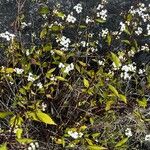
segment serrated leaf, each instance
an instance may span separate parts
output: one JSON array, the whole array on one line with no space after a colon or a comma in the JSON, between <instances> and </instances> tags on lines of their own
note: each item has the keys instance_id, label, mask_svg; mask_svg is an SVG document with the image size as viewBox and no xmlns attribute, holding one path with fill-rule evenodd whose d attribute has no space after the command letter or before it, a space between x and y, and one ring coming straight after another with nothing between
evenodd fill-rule
<instances>
[{"instance_id":1,"label":"serrated leaf","mask_svg":"<svg viewBox=\"0 0 150 150\"><path fill-rule=\"evenodd\" d=\"M87 149L92 150L106 150L108 149L102 146L92 145L91 145L87 147L89 148Z\"/></svg>"},{"instance_id":2,"label":"serrated leaf","mask_svg":"<svg viewBox=\"0 0 150 150\"><path fill-rule=\"evenodd\" d=\"M88 88L89 86L89 81L88 80L84 78L83 81L85 87Z\"/></svg>"},{"instance_id":3,"label":"serrated leaf","mask_svg":"<svg viewBox=\"0 0 150 150\"><path fill-rule=\"evenodd\" d=\"M127 100L125 95L119 94L119 97L121 100L122 101L125 103L127 103Z\"/></svg>"},{"instance_id":4,"label":"serrated leaf","mask_svg":"<svg viewBox=\"0 0 150 150\"><path fill-rule=\"evenodd\" d=\"M0 118L6 118L8 116L13 114L13 112L0 112Z\"/></svg>"},{"instance_id":5,"label":"serrated leaf","mask_svg":"<svg viewBox=\"0 0 150 150\"><path fill-rule=\"evenodd\" d=\"M116 144L115 147L120 147L125 144L128 140L128 138L125 138L123 139Z\"/></svg>"},{"instance_id":6,"label":"serrated leaf","mask_svg":"<svg viewBox=\"0 0 150 150\"><path fill-rule=\"evenodd\" d=\"M37 111L36 113L37 117L40 121L45 123L48 124L52 125L56 125L56 124L51 118L49 115L40 111Z\"/></svg>"},{"instance_id":7,"label":"serrated leaf","mask_svg":"<svg viewBox=\"0 0 150 150\"><path fill-rule=\"evenodd\" d=\"M35 140L27 138L22 138L20 139L16 139L19 143L24 144L29 144L33 142Z\"/></svg>"},{"instance_id":8,"label":"serrated leaf","mask_svg":"<svg viewBox=\"0 0 150 150\"><path fill-rule=\"evenodd\" d=\"M108 86L109 88L114 94L115 95L118 97L119 97L119 94L116 88L113 86L109 84Z\"/></svg>"},{"instance_id":9,"label":"serrated leaf","mask_svg":"<svg viewBox=\"0 0 150 150\"><path fill-rule=\"evenodd\" d=\"M111 52L112 59L118 69L120 67L121 65L120 59L117 57L117 55Z\"/></svg>"},{"instance_id":10,"label":"serrated leaf","mask_svg":"<svg viewBox=\"0 0 150 150\"><path fill-rule=\"evenodd\" d=\"M4 143L0 145L0 150L7 150L7 145L8 144Z\"/></svg>"}]
</instances>

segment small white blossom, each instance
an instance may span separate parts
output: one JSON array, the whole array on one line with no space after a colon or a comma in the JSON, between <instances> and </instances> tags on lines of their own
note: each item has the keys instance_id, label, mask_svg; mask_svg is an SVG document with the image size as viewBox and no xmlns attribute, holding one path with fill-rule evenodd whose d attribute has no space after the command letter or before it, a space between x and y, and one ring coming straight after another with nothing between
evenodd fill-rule
<instances>
[{"instance_id":1,"label":"small white blossom","mask_svg":"<svg viewBox=\"0 0 150 150\"><path fill-rule=\"evenodd\" d=\"M86 24L93 22L93 20L88 16L86 16L86 21L85 19Z\"/></svg>"},{"instance_id":2,"label":"small white blossom","mask_svg":"<svg viewBox=\"0 0 150 150\"><path fill-rule=\"evenodd\" d=\"M17 74L21 74L25 71L24 70L19 68L15 68L14 70Z\"/></svg>"},{"instance_id":3,"label":"small white blossom","mask_svg":"<svg viewBox=\"0 0 150 150\"><path fill-rule=\"evenodd\" d=\"M147 34L149 37L150 33L150 24L147 24L147 29L146 27L147 31Z\"/></svg>"},{"instance_id":4,"label":"small white blossom","mask_svg":"<svg viewBox=\"0 0 150 150\"><path fill-rule=\"evenodd\" d=\"M105 9L103 10L102 10L99 12L97 12L97 17L99 17L103 20L106 21L107 17L107 10Z\"/></svg>"},{"instance_id":5,"label":"small white blossom","mask_svg":"<svg viewBox=\"0 0 150 150\"><path fill-rule=\"evenodd\" d=\"M45 111L47 107L47 104L43 103L42 104L42 111Z\"/></svg>"},{"instance_id":6,"label":"small white blossom","mask_svg":"<svg viewBox=\"0 0 150 150\"><path fill-rule=\"evenodd\" d=\"M150 134L148 135L145 136L145 141L150 141Z\"/></svg>"},{"instance_id":7,"label":"small white blossom","mask_svg":"<svg viewBox=\"0 0 150 150\"><path fill-rule=\"evenodd\" d=\"M107 36L108 32L109 32L107 28L106 29L102 29L102 37L105 38Z\"/></svg>"},{"instance_id":8,"label":"small white blossom","mask_svg":"<svg viewBox=\"0 0 150 150\"><path fill-rule=\"evenodd\" d=\"M64 36L63 36L55 41L60 42L60 43L66 50L68 48L70 43L71 43L70 39Z\"/></svg>"},{"instance_id":9,"label":"small white blossom","mask_svg":"<svg viewBox=\"0 0 150 150\"><path fill-rule=\"evenodd\" d=\"M68 131L68 133L71 137L75 139L80 138L83 136L83 133L79 132L79 133L75 131L76 132L70 131Z\"/></svg>"},{"instance_id":10,"label":"small white blossom","mask_svg":"<svg viewBox=\"0 0 150 150\"><path fill-rule=\"evenodd\" d=\"M138 27L136 31L134 32L138 35L142 34L143 30L141 27Z\"/></svg>"},{"instance_id":11,"label":"small white blossom","mask_svg":"<svg viewBox=\"0 0 150 150\"><path fill-rule=\"evenodd\" d=\"M120 22L120 27L121 25L120 31L123 32L126 28L125 24L122 22Z\"/></svg>"},{"instance_id":12,"label":"small white blossom","mask_svg":"<svg viewBox=\"0 0 150 150\"><path fill-rule=\"evenodd\" d=\"M72 70L74 70L74 64L72 63L66 67L64 71L64 73L68 73L67 74Z\"/></svg>"},{"instance_id":13,"label":"small white blossom","mask_svg":"<svg viewBox=\"0 0 150 150\"><path fill-rule=\"evenodd\" d=\"M99 60L98 63L98 64L103 66L104 65L104 61Z\"/></svg>"},{"instance_id":14,"label":"small white blossom","mask_svg":"<svg viewBox=\"0 0 150 150\"><path fill-rule=\"evenodd\" d=\"M64 68L66 66L64 64L60 62L58 67L60 68Z\"/></svg>"},{"instance_id":15,"label":"small white blossom","mask_svg":"<svg viewBox=\"0 0 150 150\"><path fill-rule=\"evenodd\" d=\"M31 72L30 72L28 76L28 79L26 80L33 82L36 80Z\"/></svg>"},{"instance_id":16,"label":"small white blossom","mask_svg":"<svg viewBox=\"0 0 150 150\"><path fill-rule=\"evenodd\" d=\"M39 89L43 88L43 86L41 82L37 83L37 85L39 88Z\"/></svg>"},{"instance_id":17,"label":"small white blossom","mask_svg":"<svg viewBox=\"0 0 150 150\"><path fill-rule=\"evenodd\" d=\"M67 22L75 23L76 19L72 14L72 13L68 15L66 19Z\"/></svg>"},{"instance_id":18,"label":"small white blossom","mask_svg":"<svg viewBox=\"0 0 150 150\"><path fill-rule=\"evenodd\" d=\"M82 8L83 9L81 4L79 2L77 5L72 8L75 9L78 14L82 12Z\"/></svg>"},{"instance_id":19,"label":"small white blossom","mask_svg":"<svg viewBox=\"0 0 150 150\"><path fill-rule=\"evenodd\" d=\"M100 10L104 8L104 5L100 4L99 4L97 8L97 10Z\"/></svg>"},{"instance_id":20,"label":"small white blossom","mask_svg":"<svg viewBox=\"0 0 150 150\"><path fill-rule=\"evenodd\" d=\"M131 137L132 136L132 132L130 128L128 128L125 130L125 134L127 137Z\"/></svg>"},{"instance_id":21,"label":"small white blossom","mask_svg":"<svg viewBox=\"0 0 150 150\"><path fill-rule=\"evenodd\" d=\"M26 55L29 56L30 54L29 49L26 50Z\"/></svg>"}]
</instances>

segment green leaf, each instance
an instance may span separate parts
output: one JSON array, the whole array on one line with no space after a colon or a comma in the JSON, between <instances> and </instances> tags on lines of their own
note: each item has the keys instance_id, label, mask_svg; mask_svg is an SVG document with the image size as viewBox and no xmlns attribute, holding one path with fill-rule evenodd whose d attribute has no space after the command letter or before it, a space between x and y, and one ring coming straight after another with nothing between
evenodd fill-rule
<instances>
[{"instance_id":1,"label":"green leaf","mask_svg":"<svg viewBox=\"0 0 150 150\"><path fill-rule=\"evenodd\" d=\"M110 100L111 101L107 101L106 104L105 110L107 111L111 109L112 104L114 104L114 101Z\"/></svg>"},{"instance_id":2,"label":"green leaf","mask_svg":"<svg viewBox=\"0 0 150 150\"><path fill-rule=\"evenodd\" d=\"M94 20L98 23L104 23L107 22L101 19L96 19Z\"/></svg>"},{"instance_id":3,"label":"green leaf","mask_svg":"<svg viewBox=\"0 0 150 150\"><path fill-rule=\"evenodd\" d=\"M125 103L127 103L127 100L125 95L119 94L119 98Z\"/></svg>"},{"instance_id":4,"label":"green leaf","mask_svg":"<svg viewBox=\"0 0 150 150\"><path fill-rule=\"evenodd\" d=\"M0 150L7 150L7 145L8 144L4 143L0 145Z\"/></svg>"},{"instance_id":5,"label":"green leaf","mask_svg":"<svg viewBox=\"0 0 150 150\"><path fill-rule=\"evenodd\" d=\"M46 37L47 33L47 28L43 28L41 32L40 33L40 39L42 39Z\"/></svg>"},{"instance_id":6,"label":"green leaf","mask_svg":"<svg viewBox=\"0 0 150 150\"><path fill-rule=\"evenodd\" d=\"M38 118L41 122L43 122L47 124L53 125L57 125L56 124L51 118L49 115L44 113L40 111L37 111L36 114Z\"/></svg>"},{"instance_id":7,"label":"green leaf","mask_svg":"<svg viewBox=\"0 0 150 150\"><path fill-rule=\"evenodd\" d=\"M20 139L16 139L19 143L24 144L29 144L33 142L35 140L27 138L22 138Z\"/></svg>"},{"instance_id":8,"label":"green leaf","mask_svg":"<svg viewBox=\"0 0 150 150\"><path fill-rule=\"evenodd\" d=\"M54 50L55 53L60 56L65 57L65 55L63 51L59 50Z\"/></svg>"},{"instance_id":9,"label":"green leaf","mask_svg":"<svg viewBox=\"0 0 150 150\"><path fill-rule=\"evenodd\" d=\"M109 88L114 94L115 95L118 97L119 97L119 94L116 88L113 86L109 84L108 86Z\"/></svg>"},{"instance_id":10,"label":"green leaf","mask_svg":"<svg viewBox=\"0 0 150 150\"><path fill-rule=\"evenodd\" d=\"M12 68L6 68L5 72L6 70L6 73L10 74L8 73L13 73L14 71L14 69Z\"/></svg>"},{"instance_id":11,"label":"green leaf","mask_svg":"<svg viewBox=\"0 0 150 150\"><path fill-rule=\"evenodd\" d=\"M53 68L51 69L46 73L46 77L49 78L50 78L52 74L55 70L57 68Z\"/></svg>"},{"instance_id":12,"label":"green leaf","mask_svg":"<svg viewBox=\"0 0 150 150\"><path fill-rule=\"evenodd\" d=\"M68 81L66 79L60 76L56 76L57 80L64 81Z\"/></svg>"},{"instance_id":13,"label":"green leaf","mask_svg":"<svg viewBox=\"0 0 150 150\"><path fill-rule=\"evenodd\" d=\"M51 43L47 43L49 44L44 45L43 50L46 51L46 52L51 50L52 48L52 47Z\"/></svg>"},{"instance_id":14,"label":"green leaf","mask_svg":"<svg viewBox=\"0 0 150 150\"><path fill-rule=\"evenodd\" d=\"M147 102L146 98L141 99L143 100L138 100L138 105L141 107L146 108L147 106Z\"/></svg>"},{"instance_id":15,"label":"green leaf","mask_svg":"<svg viewBox=\"0 0 150 150\"><path fill-rule=\"evenodd\" d=\"M115 147L120 147L125 144L128 140L128 138L125 138L123 139L116 144Z\"/></svg>"},{"instance_id":16,"label":"green leaf","mask_svg":"<svg viewBox=\"0 0 150 150\"><path fill-rule=\"evenodd\" d=\"M21 94L26 95L26 90L24 88L20 88L19 91Z\"/></svg>"},{"instance_id":17,"label":"green leaf","mask_svg":"<svg viewBox=\"0 0 150 150\"><path fill-rule=\"evenodd\" d=\"M100 146L95 145L92 145L88 146L88 149L91 150L107 150L107 148Z\"/></svg>"},{"instance_id":18,"label":"green leaf","mask_svg":"<svg viewBox=\"0 0 150 150\"><path fill-rule=\"evenodd\" d=\"M29 111L26 112L27 117L28 117L33 120L38 121L39 121L39 120L35 112Z\"/></svg>"},{"instance_id":19,"label":"green leaf","mask_svg":"<svg viewBox=\"0 0 150 150\"><path fill-rule=\"evenodd\" d=\"M117 57L117 55L111 52L111 55L112 59L118 69L120 67L121 65L120 59Z\"/></svg>"},{"instance_id":20,"label":"green leaf","mask_svg":"<svg viewBox=\"0 0 150 150\"><path fill-rule=\"evenodd\" d=\"M0 118L6 118L8 116L13 114L13 112L0 112Z\"/></svg>"},{"instance_id":21,"label":"green leaf","mask_svg":"<svg viewBox=\"0 0 150 150\"><path fill-rule=\"evenodd\" d=\"M20 139L22 135L23 131L23 129L22 128L18 128L16 132L16 135L18 139Z\"/></svg>"},{"instance_id":22,"label":"green leaf","mask_svg":"<svg viewBox=\"0 0 150 150\"><path fill-rule=\"evenodd\" d=\"M112 39L110 33L108 33L107 36L107 42L109 46L110 46Z\"/></svg>"},{"instance_id":23,"label":"green leaf","mask_svg":"<svg viewBox=\"0 0 150 150\"><path fill-rule=\"evenodd\" d=\"M49 10L48 6L44 6L39 9L39 13L43 15L46 14L50 13L49 12Z\"/></svg>"},{"instance_id":24,"label":"green leaf","mask_svg":"<svg viewBox=\"0 0 150 150\"><path fill-rule=\"evenodd\" d=\"M85 87L88 88L89 86L89 81L88 80L84 78L83 81Z\"/></svg>"}]
</instances>

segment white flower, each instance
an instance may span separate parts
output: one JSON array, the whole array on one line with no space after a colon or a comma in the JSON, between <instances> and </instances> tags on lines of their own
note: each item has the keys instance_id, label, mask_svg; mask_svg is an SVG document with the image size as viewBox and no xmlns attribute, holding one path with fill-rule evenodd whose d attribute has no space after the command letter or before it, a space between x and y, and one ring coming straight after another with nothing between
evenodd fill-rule
<instances>
[{"instance_id":1,"label":"white flower","mask_svg":"<svg viewBox=\"0 0 150 150\"><path fill-rule=\"evenodd\" d=\"M32 73L30 72L28 76L28 79L26 80L33 82L35 81L35 78L34 78Z\"/></svg>"},{"instance_id":2,"label":"white flower","mask_svg":"<svg viewBox=\"0 0 150 150\"><path fill-rule=\"evenodd\" d=\"M102 10L99 12L97 12L97 17L99 17L103 20L106 21L107 17L107 10L105 9L103 10Z\"/></svg>"},{"instance_id":3,"label":"white flower","mask_svg":"<svg viewBox=\"0 0 150 150\"><path fill-rule=\"evenodd\" d=\"M130 81L131 77L128 72L122 72L120 76L121 76L121 78L125 79L123 80L129 79Z\"/></svg>"},{"instance_id":4,"label":"white flower","mask_svg":"<svg viewBox=\"0 0 150 150\"><path fill-rule=\"evenodd\" d=\"M36 150L36 147L34 143L30 143L29 145L30 145L28 148L28 150L29 150L29 147L31 147L31 150Z\"/></svg>"},{"instance_id":5,"label":"white flower","mask_svg":"<svg viewBox=\"0 0 150 150\"><path fill-rule=\"evenodd\" d=\"M60 68L64 68L66 66L64 64L60 62L58 67Z\"/></svg>"},{"instance_id":6,"label":"white flower","mask_svg":"<svg viewBox=\"0 0 150 150\"><path fill-rule=\"evenodd\" d=\"M39 89L43 88L43 86L41 82L37 83L37 85L39 88Z\"/></svg>"},{"instance_id":7,"label":"white flower","mask_svg":"<svg viewBox=\"0 0 150 150\"><path fill-rule=\"evenodd\" d=\"M85 47L89 45L90 44L85 42L87 41L81 41L82 46Z\"/></svg>"},{"instance_id":8,"label":"white flower","mask_svg":"<svg viewBox=\"0 0 150 150\"><path fill-rule=\"evenodd\" d=\"M131 137L132 136L132 132L130 128L128 128L125 130L125 134L127 137Z\"/></svg>"},{"instance_id":9,"label":"white flower","mask_svg":"<svg viewBox=\"0 0 150 150\"><path fill-rule=\"evenodd\" d=\"M26 50L26 55L29 56L30 54L29 49Z\"/></svg>"},{"instance_id":10,"label":"white flower","mask_svg":"<svg viewBox=\"0 0 150 150\"><path fill-rule=\"evenodd\" d=\"M43 103L42 104L42 111L45 111L47 107L47 104Z\"/></svg>"},{"instance_id":11,"label":"white flower","mask_svg":"<svg viewBox=\"0 0 150 150\"><path fill-rule=\"evenodd\" d=\"M108 29L107 28L103 30L102 28L102 37L105 38L108 33Z\"/></svg>"},{"instance_id":12,"label":"white flower","mask_svg":"<svg viewBox=\"0 0 150 150\"><path fill-rule=\"evenodd\" d=\"M77 5L72 8L75 9L78 14L82 12L82 8L83 9L81 4L79 2Z\"/></svg>"},{"instance_id":13,"label":"white flower","mask_svg":"<svg viewBox=\"0 0 150 150\"><path fill-rule=\"evenodd\" d=\"M147 29L146 27L147 31L147 35L150 35L150 24L147 24Z\"/></svg>"},{"instance_id":14,"label":"white flower","mask_svg":"<svg viewBox=\"0 0 150 150\"><path fill-rule=\"evenodd\" d=\"M23 69L15 68L14 70L17 74L21 74L25 71Z\"/></svg>"},{"instance_id":15,"label":"white flower","mask_svg":"<svg viewBox=\"0 0 150 150\"><path fill-rule=\"evenodd\" d=\"M0 36L0 37L4 38L8 41L13 40L15 36L16 35L9 33L7 30L5 33L1 33Z\"/></svg>"},{"instance_id":16,"label":"white flower","mask_svg":"<svg viewBox=\"0 0 150 150\"><path fill-rule=\"evenodd\" d=\"M127 64L129 65L124 65L121 69L126 72L135 72L136 70L136 66L133 66L133 64Z\"/></svg>"},{"instance_id":17,"label":"white flower","mask_svg":"<svg viewBox=\"0 0 150 150\"><path fill-rule=\"evenodd\" d=\"M39 148L39 144L40 143L36 142L35 143L36 148Z\"/></svg>"},{"instance_id":18,"label":"white flower","mask_svg":"<svg viewBox=\"0 0 150 150\"><path fill-rule=\"evenodd\" d=\"M121 27L120 30L122 33L126 28L126 27L124 23L122 22L120 22Z\"/></svg>"},{"instance_id":19,"label":"white flower","mask_svg":"<svg viewBox=\"0 0 150 150\"><path fill-rule=\"evenodd\" d=\"M150 134L148 135L145 136L145 141L150 141Z\"/></svg>"},{"instance_id":20,"label":"white flower","mask_svg":"<svg viewBox=\"0 0 150 150\"><path fill-rule=\"evenodd\" d=\"M70 39L65 37L66 36L62 36L61 38L56 40L58 43L59 41L61 45L67 49L69 47L69 43L71 43Z\"/></svg>"},{"instance_id":21,"label":"white flower","mask_svg":"<svg viewBox=\"0 0 150 150\"><path fill-rule=\"evenodd\" d=\"M64 73L68 73L67 74L72 70L74 69L74 64L72 63L66 67L64 71Z\"/></svg>"},{"instance_id":22,"label":"white flower","mask_svg":"<svg viewBox=\"0 0 150 150\"><path fill-rule=\"evenodd\" d=\"M105 7L103 6L105 5L99 4L97 8L97 10L100 10Z\"/></svg>"},{"instance_id":23,"label":"white flower","mask_svg":"<svg viewBox=\"0 0 150 150\"><path fill-rule=\"evenodd\" d=\"M104 62L100 60L98 62L99 65L104 65Z\"/></svg>"},{"instance_id":24,"label":"white flower","mask_svg":"<svg viewBox=\"0 0 150 150\"><path fill-rule=\"evenodd\" d=\"M79 132L79 133L75 131L76 132L70 131L68 131L68 133L71 137L75 139L80 138L83 136L83 133Z\"/></svg>"},{"instance_id":25,"label":"white flower","mask_svg":"<svg viewBox=\"0 0 150 150\"><path fill-rule=\"evenodd\" d=\"M93 21L89 16L86 16L86 21L85 19L86 24L91 23L89 22L93 22Z\"/></svg>"},{"instance_id":26,"label":"white flower","mask_svg":"<svg viewBox=\"0 0 150 150\"><path fill-rule=\"evenodd\" d=\"M141 27L138 27L136 31L134 32L138 35L142 34L143 30Z\"/></svg>"},{"instance_id":27,"label":"white flower","mask_svg":"<svg viewBox=\"0 0 150 150\"><path fill-rule=\"evenodd\" d=\"M72 13L68 15L66 19L67 22L75 23L76 19L72 14Z\"/></svg>"}]
</instances>

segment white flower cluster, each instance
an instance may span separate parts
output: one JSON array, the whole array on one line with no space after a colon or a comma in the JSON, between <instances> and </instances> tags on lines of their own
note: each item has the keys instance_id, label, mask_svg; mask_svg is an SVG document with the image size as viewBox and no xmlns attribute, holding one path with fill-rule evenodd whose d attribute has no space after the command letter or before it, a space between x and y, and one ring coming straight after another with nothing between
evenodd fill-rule
<instances>
[{"instance_id":1,"label":"white flower cluster","mask_svg":"<svg viewBox=\"0 0 150 150\"><path fill-rule=\"evenodd\" d=\"M24 70L19 68L15 68L14 70L17 74L21 74L25 71Z\"/></svg>"},{"instance_id":2,"label":"white flower cluster","mask_svg":"<svg viewBox=\"0 0 150 150\"><path fill-rule=\"evenodd\" d=\"M144 51L149 51L150 49L149 50L149 46L150 45L146 44L142 46L141 45L141 50ZM139 51L140 51L140 50L139 49Z\"/></svg>"},{"instance_id":3,"label":"white flower cluster","mask_svg":"<svg viewBox=\"0 0 150 150\"><path fill-rule=\"evenodd\" d=\"M104 9L99 12L97 12L97 17L101 18L102 20L106 21L107 17L107 11L108 10Z\"/></svg>"},{"instance_id":4,"label":"white flower cluster","mask_svg":"<svg viewBox=\"0 0 150 150\"><path fill-rule=\"evenodd\" d=\"M66 68L65 65L63 63L59 63L59 68L64 68L64 73L68 73L67 74L72 70L74 70L74 64L72 63L68 65L67 66Z\"/></svg>"},{"instance_id":5,"label":"white flower cluster","mask_svg":"<svg viewBox=\"0 0 150 150\"><path fill-rule=\"evenodd\" d=\"M9 33L7 30L5 33L1 33L0 36L2 38L4 38L8 41L13 40L13 39L15 36L16 35Z\"/></svg>"},{"instance_id":6,"label":"white flower cluster","mask_svg":"<svg viewBox=\"0 0 150 150\"><path fill-rule=\"evenodd\" d=\"M127 128L125 131L125 135L128 137L131 137L132 135L132 133L131 128Z\"/></svg>"},{"instance_id":7,"label":"white flower cluster","mask_svg":"<svg viewBox=\"0 0 150 150\"><path fill-rule=\"evenodd\" d=\"M75 23L76 22L76 18L73 16L73 13L71 13L67 16L66 21L70 23L71 21L71 23Z\"/></svg>"},{"instance_id":8,"label":"white flower cluster","mask_svg":"<svg viewBox=\"0 0 150 150\"><path fill-rule=\"evenodd\" d=\"M102 66L104 65L104 61L99 60L98 63L101 67Z\"/></svg>"},{"instance_id":9,"label":"white flower cluster","mask_svg":"<svg viewBox=\"0 0 150 150\"><path fill-rule=\"evenodd\" d=\"M129 11L129 13L130 13L134 16L136 14L138 14L143 20L145 22L149 21L150 17L148 13L145 12L148 10L144 3L139 3L139 7L138 8L134 8L132 5Z\"/></svg>"},{"instance_id":10,"label":"white flower cluster","mask_svg":"<svg viewBox=\"0 0 150 150\"><path fill-rule=\"evenodd\" d=\"M77 5L72 8L75 9L78 14L82 12L82 8L83 9L81 4L79 2Z\"/></svg>"},{"instance_id":11,"label":"white flower cluster","mask_svg":"<svg viewBox=\"0 0 150 150\"><path fill-rule=\"evenodd\" d=\"M31 23L21 22L21 28L24 29L26 27L31 26Z\"/></svg>"},{"instance_id":12,"label":"white flower cluster","mask_svg":"<svg viewBox=\"0 0 150 150\"><path fill-rule=\"evenodd\" d=\"M121 74L121 78L124 78L124 80L132 78L131 77L129 73L130 72L135 72L136 70L136 66L133 66L133 64L129 64L127 65L122 66L121 70L123 71Z\"/></svg>"},{"instance_id":13,"label":"white flower cluster","mask_svg":"<svg viewBox=\"0 0 150 150\"><path fill-rule=\"evenodd\" d=\"M68 135L69 135L73 138L75 139L80 138L83 136L83 133L79 132L79 133L75 131L75 132L72 131L68 131Z\"/></svg>"},{"instance_id":14,"label":"white flower cluster","mask_svg":"<svg viewBox=\"0 0 150 150\"><path fill-rule=\"evenodd\" d=\"M30 143L27 149L28 150L35 150L39 149L39 143L37 142L33 143Z\"/></svg>"},{"instance_id":15,"label":"white flower cluster","mask_svg":"<svg viewBox=\"0 0 150 150\"><path fill-rule=\"evenodd\" d=\"M57 81L57 78L53 75L51 75L50 80L53 81ZM60 68L61 68L61 67L60 66Z\"/></svg>"},{"instance_id":16,"label":"white flower cluster","mask_svg":"<svg viewBox=\"0 0 150 150\"><path fill-rule=\"evenodd\" d=\"M60 43L64 48L63 50L67 50L69 46L70 42L71 43L70 39L64 36L62 36L62 37L56 40L56 41Z\"/></svg>"}]
</instances>

